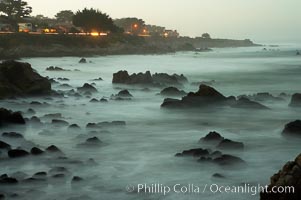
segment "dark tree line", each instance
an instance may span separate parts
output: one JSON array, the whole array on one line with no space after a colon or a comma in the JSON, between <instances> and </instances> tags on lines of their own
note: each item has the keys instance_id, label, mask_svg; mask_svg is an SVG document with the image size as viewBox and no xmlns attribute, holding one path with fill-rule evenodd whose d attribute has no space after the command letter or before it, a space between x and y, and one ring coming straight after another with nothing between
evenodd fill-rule
<instances>
[{"instance_id":1,"label":"dark tree line","mask_svg":"<svg viewBox=\"0 0 301 200\"><path fill-rule=\"evenodd\" d=\"M112 18L111 18L106 14L101 12L101 11L93 9L88 9L86 8L81 11L77 11L73 17L73 25L80 27L87 33L96 32L100 33L101 32L110 32L114 33L118 32L122 32L122 30L114 24Z\"/></svg>"}]
</instances>

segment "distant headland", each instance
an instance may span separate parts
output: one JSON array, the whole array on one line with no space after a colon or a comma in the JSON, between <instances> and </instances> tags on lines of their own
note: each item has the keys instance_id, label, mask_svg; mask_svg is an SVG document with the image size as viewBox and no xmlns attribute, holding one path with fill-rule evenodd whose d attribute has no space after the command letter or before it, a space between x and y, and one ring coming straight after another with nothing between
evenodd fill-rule
<instances>
[{"instance_id":1,"label":"distant headland","mask_svg":"<svg viewBox=\"0 0 301 200\"><path fill-rule=\"evenodd\" d=\"M234 47L240 47L257 46L250 39L242 40L214 39L206 32L199 37L193 38L181 36L177 30L172 30L165 27L146 24L144 20L133 17L131 18L112 19L109 15L93 8L79 10L75 13L70 10L64 10L57 13L53 19L42 15L31 16L32 8L28 5L26 1L17 1L7 0L0 3L0 37L0 59L25 57L74 56L112 55L125 54L159 54L180 51L209 51L213 48ZM15 12L8 12L12 10Z\"/></svg>"}]
</instances>

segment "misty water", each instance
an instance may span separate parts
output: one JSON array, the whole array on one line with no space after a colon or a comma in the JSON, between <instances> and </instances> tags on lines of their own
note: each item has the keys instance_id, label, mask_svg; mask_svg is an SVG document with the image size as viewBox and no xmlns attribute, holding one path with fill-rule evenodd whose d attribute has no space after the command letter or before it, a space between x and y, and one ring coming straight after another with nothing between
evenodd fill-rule
<instances>
[{"instance_id":1,"label":"misty water","mask_svg":"<svg viewBox=\"0 0 301 200\"><path fill-rule=\"evenodd\" d=\"M279 47L271 47L272 51L262 51L263 47L219 49L206 53L185 52L163 55L133 55L90 57L87 64L78 64L79 57L47 58L29 58L21 60L31 64L41 75L56 78L63 77L71 80L58 82L70 84L73 88L62 88L58 83L51 86L56 90L68 90L81 86L85 83L95 83L98 91L90 97L38 98L27 98L1 101L1 107L23 112L25 117L30 118L34 115L42 119L43 125L28 123L25 127L11 126L2 131L17 131L23 134L27 141L20 144L14 140L4 140L12 144L29 150L34 144L42 148L54 144L63 151L68 160L47 156L41 158L32 156L18 159L2 159L0 163L0 173L13 174L17 172L24 172L28 178L37 172L48 171L54 167L65 167L69 171L66 177L62 179L49 178L46 183L24 183L13 186L1 186L0 190L9 193L16 193L20 196L11 199L127 199L131 200L138 199L259 199L259 194L224 194L207 192L198 194L178 194L174 192L165 195L159 194L144 194L130 193L126 191L127 185L148 184L161 184L169 186L194 184L201 187L212 184L217 184L227 186L247 184L253 185L268 184L270 177L280 169L286 162L295 158L300 152L300 140L282 137L281 133L286 123L300 118L300 109L288 107L290 95L300 91L301 57L296 55L296 47L288 46ZM226 96L268 92L276 96L283 92L289 95L282 101L268 101L260 102L272 109L262 111L247 109L221 108L213 110L168 110L159 108L165 98L157 94L162 90L151 86L149 92L142 87L112 84L112 74L120 70L126 70L130 73L144 72L149 70L153 73L158 72L184 74L190 82L181 88L187 92L198 90L198 85L190 83L215 80L211 85ZM224 167L211 163L200 163L193 157L174 157L176 153L189 149L207 147L205 144L198 143L199 139L212 131L217 131L227 138L245 143L244 151L222 151L239 157L246 161L247 165L243 167ZM93 98L109 97L113 94L117 94L122 89L128 89L134 97L129 101L117 101L111 100L107 103L93 103L89 101ZM52 113L61 113L64 121L81 126L80 130L68 130L66 126L56 126L50 123L52 118L42 116ZM104 129L86 129L86 123L104 121L126 121L126 127L111 127ZM82 147L77 145L96 135L103 143L98 147ZM57 66L72 71L52 72L44 70L50 66ZM70 183L72 176L81 176L84 180L75 185ZM45 105L30 105L31 101L47 102ZM225 178L212 178L215 173L221 173ZM31 107L37 114L31 114L26 111ZM90 81L100 77L104 81ZM94 158L95 163L88 159Z\"/></svg>"}]
</instances>

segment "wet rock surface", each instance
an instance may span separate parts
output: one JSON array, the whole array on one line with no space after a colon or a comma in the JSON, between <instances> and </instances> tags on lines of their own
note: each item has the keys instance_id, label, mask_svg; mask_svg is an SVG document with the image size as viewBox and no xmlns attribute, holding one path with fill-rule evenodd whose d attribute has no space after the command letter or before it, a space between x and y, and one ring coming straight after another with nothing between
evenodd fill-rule
<instances>
[{"instance_id":1,"label":"wet rock surface","mask_svg":"<svg viewBox=\"0 0 301 200\"><path fill-rule=\"evenodd\" d=\"M270 184L268 187L268 191L272 191L272 187L281 188L279 187L285 188L283 187L289 186L294 187L294 193L292 189L290 192L281 192L283 193L277 192L271 193L265 192L261 192L260 195L260 200L299 200L301 197L301 155L297 156L295 160L290 162L287 162L280 171L273 175L270 179Z\"/></svg>"},{"instance_id":2,"label":"wet rock surface","mask_svg":"<svg viewBox=\"0 0 301 200\"><path fill-rule=\"evenodd\" d=\"M222 149L244 149L244 144L242 142L238 142L227 139L223 139L218 145L217 148Z\"/></svg>"},{"instance_id":3,"label":"wet rock surface","mask_svg":"<svg viewBox=\"0 0 301 200\"><path fill-rule=\"evenodd\" d=\"M14 96L42 95L51 94L51 84L49 80L39 75L36 71L32 69L30 63L25 63L14 61L3 61L0 65L0 98L6 98Z\"/></svg>"},{"instance_id":4,"label":"wet rock surface","mask_svg":"<svg viewBox=\"0 0 301 200\"><path fill-rule=\"evenodd\" d=\"M227 98L212 87L205 85L200 85L198 91L194 93L192 92L188 93L187 96L184 97L180 100L174 100L168 101L170 100L165 99L161 107L173 108L182 107L204 107L218 105L223 105L227 103Z\"/></svg>"},{"instance_id":5,"label":"wet rock surface","mask_svg":"<svg viewBox=\"0 0 301 200\"><path fill-rule=\"evenodd\" d=\"M152 85L158 85L156 86L165 85L181 85L189 81L187 79L183 74L179 75L175 74L171 75L164 73L156 73L152 75L149 70L148 72L142 73L141 72L137 74L136 73L129 75L127 71L120 71L118 72L113 74L113 78L112 82L116 84L131 84Z\"/></svg>"},{"instance_id":6,"label":"wet rock surface","mask_svg":"<svg viewBox=\"0 0 301 200\"><path fill-rule=\"evenodd\" d=\"M166 98L161 105L162 108L174 108L178 109L189 108L214 108L230 106L230 107L237 108L257 110L264 110L269 109L269 108L257 102L253 101L250 100L245 97L241 97L240 99L236 100L236 98L232 96L226 97L222 94L212 87L203 84L199 86L199 90L196 92L191 92L189 93L180 100L178 99Z\"/></svg>"},{"instance_id":7,"label":"wet rock surface","mask_svg":"<svg viewBox=\"0 0 301 200\"><path fill-rule=\"evenodd\" d=\"M237 108L252 109L265 110L269 109L269 108L257 102L249 100L248 98L243 97L241 98L235 102L232 106L233 108Z\"/></svg>"},{"instance_id":8,"label":"wet rock surface","mask_svg":"<svg viewBox=\"0 0 301 200\"><path fill-rule=\"evenodd\" d=\"M283 131L282 132L283 135L294 136L299 136L300 138L301 134L301 120L298 120L291 122L285 125L285 127Z\"/></svg>"},{"instance_id":9,"label":"wet rock surface","mask_svg":"<svg viewBox=\"0 0 301 200\"><path fill-rule=\"evenodd\" d=\"M166 87L168 88L164 88L160 93L161 95L166 96L185 96L187 93L185 91L181 90L177 89L179 88L173 87Z\"/></svg>"},{"instance_id":10,"label":"wet rock surface","mask_svg":"<svg viewBox=\"0 0 301 200\"><path fill-rule=\"evenodd\" d=\"M221 136L222 135L214 131L209 133L206 135L206 136L200 139L200 142L204 141L205 142L219 142L223 140L225 138Z\"/></svg>"},{"instance_id":11,"label":"wet rock surface","mask_svg":"<svg viewBox=\"0 0 301 200\"><path fill-rule=\"evenodd\" d=\"M23 117L20 112L14 112L10 110L8 110L4 108L0 108L0 127L7 124L25 124L25 121Z\"/></svg>"},{"instance_id":12,"label":"wet rock surface","mask_svg":"<svg viewBox=\"0 0 301 200\"><path fill-rule=\"evenodd\" d=\"M15 158L24 157L29 155L29 152L26 151L21 149L13 149L8 151L8 156L11 158Z\"/></svg>"},{"instance_id":13,"label":"wet rock surface","mask_svg":"<svg viewBox=\"0 0 301 200\"><path fill-rule=\"evenodd\" d=\"M45 69L48 71L68 71L64 69L63 68L54 66L53 66L51 66Z\"/></svg>"},{"instance_id":14,"label":"wet rock surface","mask_svg":"<svg viewBox=\"0 0 301 200\"><path fill-rule=\"evenodd\" d=\"M82 58L79 60L79 63L83 64L88 62L87 61L85 58Z\"/></svg>"},{"instance_id":15,"label":"wet rock surface","mask_svg":"<svg viewBox=\"0 0 301 200\"><path fill-rule=\"evenodd\" d=\"M199 163L212 163L227 167L228 166L242 166L246 164L246 162L242 159L236 156L228 154L224 154L220 151L214 151L210 148L196 148L194 149L185 150L181 153L178 153L174 156L179 157L186 157L188 156L197 158ZM223 137L218 133L214 131L209 133L204 137L203 137L198 141L202 143L211 145L211 147L224 150L241 150L244 148L244 144L241 142L237 142L227 139Z\"/></svg>"},{"instance_id":16,"label":"wet rock surface","mask_svg":"<svg viewBox=\"0 0 301 200\"><path fill-rule=\"evenodd\" d=\"M86 83L81 87L77 88L78 93L79 92L83 92L83 93L87 92L91 92L92 93L97 92L97 89L93 86L87 83Z\"/></svg>"},{"instance_id":17,"label":"wet rock surface","mask_svg":"<svg viewBox=\"0 0 301 200\"><path fill-rule=\"evenodd\" d=\"M301 93L296 93L292 95L290 104L288 105L291 107L301 107Z\"/></svg>"}]
</instances>

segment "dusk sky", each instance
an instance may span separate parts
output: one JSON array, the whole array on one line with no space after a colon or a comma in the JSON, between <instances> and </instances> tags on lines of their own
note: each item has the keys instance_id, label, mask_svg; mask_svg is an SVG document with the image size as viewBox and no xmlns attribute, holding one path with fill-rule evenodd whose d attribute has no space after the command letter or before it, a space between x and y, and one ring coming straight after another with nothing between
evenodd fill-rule
<instances>
[{"instance_id":1,"label":"dusk sky","mask_svg":"<svg viewBox=\"0 0 301 200\"><path fill-rule=\"evenodd\" d=\"M171 29L177 29L181 35L194 36L198 36L205 32L211 33L212 37L242 39L249 38L256 41L278 41L276 40L288 41L301 40L301 0L185 0L91 0L53 0L49 1L33 0L27 0L28 4L33 7L33 15L42 14L52 17L60 10L69 10L76 11L85 7L91 7L96 8L108 14L113 18L132 17L136 17L144 19L147 24L152 24L164 26Z\"/></svg>"}]
</instances>

